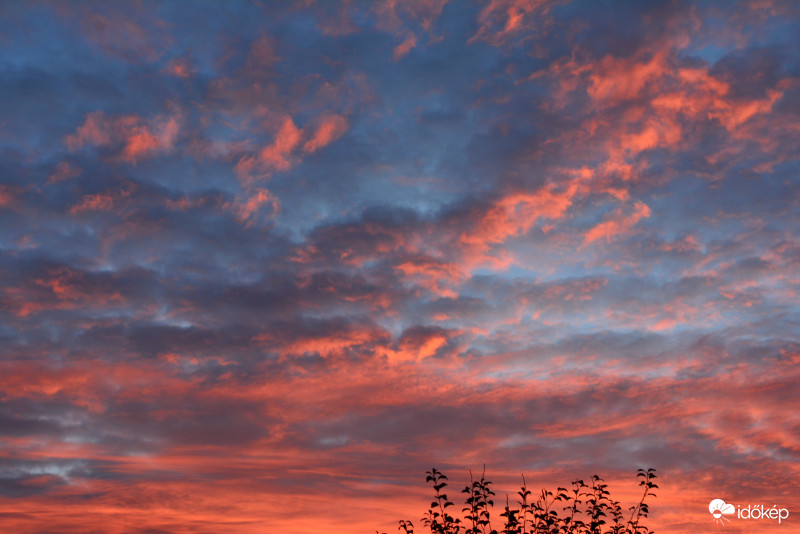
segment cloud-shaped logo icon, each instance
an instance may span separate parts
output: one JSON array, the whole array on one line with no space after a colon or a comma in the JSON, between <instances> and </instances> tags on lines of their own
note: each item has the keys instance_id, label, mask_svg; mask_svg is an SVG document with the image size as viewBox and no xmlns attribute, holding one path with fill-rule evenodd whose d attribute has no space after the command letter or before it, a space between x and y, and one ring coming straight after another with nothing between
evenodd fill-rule
<instances>
[{"instance_id":1,"label":"cloud-shaped logo icon","mask_svg":"<svg viewBox=\"0 0 800 534\"><path fill-rule=\"evenodd\" d=\"M709 511L712 515L716 523L724 525L724 522L730 522L730 519L724 516L729 516L735 514L735 509L734 505L726 503L723 499L714 499L709 504Z\"/></svg>"}]
</instances>

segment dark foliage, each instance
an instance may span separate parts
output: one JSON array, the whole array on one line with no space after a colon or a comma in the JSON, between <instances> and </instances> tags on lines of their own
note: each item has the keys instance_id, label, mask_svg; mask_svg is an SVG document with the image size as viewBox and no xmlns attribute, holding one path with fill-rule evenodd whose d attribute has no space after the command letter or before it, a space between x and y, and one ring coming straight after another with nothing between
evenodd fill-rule
<instances>
[{"instance_id":1,"label":"dark foliage","mask_svg":"<svg viewBox=\"0 0 800 534\"><path fill-rule=\"evenodd\" d=\"M607 486L599 476L593 475L588 484L583 480L573 480L570 489L559 487L553 492L543 488L534 501L523 474L521 486L515 506L511 504L507 495L502 513L498 514L502 528L499 532L492 527L492 515L494 508L492 482L485 478L485 469L478 481L470 471L470 483L461 492L466 495L465 505L462 509L463 519L452 516L450 510L454 505L445 492L448 477L433 467L426 475L426 480L433 488L434 498L421 522L431 534L655 534L641 522L649 514L648 497L655 497L655 469L639 469L637 473L638 485L643 488L642 497L637 504L628 508L629 515L624 511L619 502L613 499ZM398 530L402 534L414 534L414 527L412 521L400 520Z\"/></svg>"}]
</instances>

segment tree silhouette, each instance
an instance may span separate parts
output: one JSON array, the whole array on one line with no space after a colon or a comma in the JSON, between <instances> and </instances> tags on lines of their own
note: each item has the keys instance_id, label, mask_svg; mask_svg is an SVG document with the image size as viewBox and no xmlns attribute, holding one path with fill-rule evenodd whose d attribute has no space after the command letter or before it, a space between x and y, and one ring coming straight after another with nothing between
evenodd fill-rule
<instances>
[{"instance_id":1,"label":"tree silhouette","mask_svg":"<svg viewBox=\"0 0 800 534\"><path fill-rule=\"evenodd\" d=\"M475 480L470 470L470 483L461 491L466 495L463 519L452 516L448 509L454 505L445 492L448 478L434 467L426 473L426 482L431 484L434 492L434 498L422 519L423 524L431 534L655 534L641 522L649 514L648 497L655 497L655 469L639 469L636 476L643 493L638 503L628 509L630 513L627 522L621 504L612 498L607 486L601 477L593 474L589 484L580 479L573 481L571 489L558 487L555 492L542 488L535 502L531 500L532 492L528 489L524 476L515 506L511 505L507 495L502 513L498 514L504 526L500 532L492 528L491 518L494 506L492 482L485 479L485 467L479 480ZM402 534L414 534L413 522L400 519L397 530Z\"/></svg>"}]
</instances>

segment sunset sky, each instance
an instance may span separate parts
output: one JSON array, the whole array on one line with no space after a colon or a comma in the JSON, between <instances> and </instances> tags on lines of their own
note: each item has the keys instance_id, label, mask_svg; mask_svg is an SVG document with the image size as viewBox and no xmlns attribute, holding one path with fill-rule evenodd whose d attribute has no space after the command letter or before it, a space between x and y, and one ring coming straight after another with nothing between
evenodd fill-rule
<instances>
[{"instance_id":1,"label":"sunset sky","mask_svg":"<svg viewBox=\"0 0 800 534\"><path fill-rule=\"evenodd\" d=\"M435 465L452 480L452 498L484 464L500 501L517 490L523 473L533 491L600 474L626 508L637 500L636 468L657 468L659 488L647 525L661 534L687 534L715 530L708 501L785 506L793 515L783 523L734 520L724 532L800 532L800 2L646 2L545 0L206 2L2 2L0 11L0 533L54 533L367 534L396 531L399 518L419 522L430 501L424 472Z\"/></svg>"}]
</instances>

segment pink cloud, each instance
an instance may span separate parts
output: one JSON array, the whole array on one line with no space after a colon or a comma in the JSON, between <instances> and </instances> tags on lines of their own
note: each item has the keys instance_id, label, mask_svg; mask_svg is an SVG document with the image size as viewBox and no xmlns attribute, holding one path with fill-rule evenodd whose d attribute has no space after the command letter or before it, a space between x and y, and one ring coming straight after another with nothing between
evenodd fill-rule
<instances>
[{"instance_id":1,"label":"pink cloud","mask_svg":"<svg viewBox=\"0 0 800 534\"><path fill-rule=\"evenodd\" d=\"M49 178L47 184L49 185L60 182L69 180L78 176L83 172L81 168L73 165L68 162L63 161L58 164Z\"/></svg>"},{"instance_id":2,"label":"pink cloud","mask_svg":"<svg viewBox=\"0 0 800 534\"><path fill-rule=\"evenodd\" d=\"M178 117L161 118L157 117L147 120L135 115L108 117L101 111L88 113L83 124L77 128L76 132L67 136L64 141L70 151L76 151L86 146L108 147L115 151L117 159L134 164L142 158L172 151L180 129Z\"/></svg>"},{"instance_id":3,"label":"pink cloud","mask_svg":"<svg viewBox=\"0 0 800 534\"><path fill-rule=\"evenodd\" d=\"M100 309L112 308L126 303L124 297L117 291L105 285L93 282L83 272L68 268L51 268L19 285L0 289L14 314L20 317L27 317L44 311L59 310L70 310L78 308L93 307Z\"/></svg>"},{"instance_id":4,"label":"pink cloud","mask_svg":"<svg viewBox=\"0 0 800 534\"><path fill-rule=\"evenodd\" d=\"M179 129L177 119L171 118L157 125L154 132L150 127L143 125L131 126L127 136L121 156L122 160L135 164L138 159L160 152L168 152L173 146Z\"/></svg>"},{"instance_id":5,"label":"pink cloud","mask_svg":"<svg viewBox=\"0 0 800 534\"><path fill-rule=\"evenodd\" d=\"M330 334L316 334L304 336L296 335L291 338L278 334L260 334L254 337L254 342L279 352L285 357L298 356L311 353L315 353L326 358L334 357L355 349L363 348L368 349L387 344L389 340L387 333L379 328L352 326Z\"/></svg>"},{"instance_id":6,"label":"pink cloud","mask_svg":"<svg viewBox=\"0 0 800 534\"><path fill-rule=\"evenodd\" d=\"M94 194L89 194L84 196L79 203L71 207L69 211L70 215L76 215L83 212L90 211L112 211L118 204L120 200L130 196L131 191L122 190L124 191L112 191Z\"/></svg>"},{"instance_id":7,"label":"pink cloud","mask_svg":"<svg viewBox=\"0 0 800 534\"><path fill-rule=\"evenodd\" d=\"M182 58L177 58L170 61L165 68L165 72L172 76L183 79L187 79L196 75L196 67L190 59Z\"/></svg>"},{"instance_id":8,"label":"pink cloud","mask_svg":"<svg viewBox=\"0 0 800 534\"><path fill-rule=\"evenodd\" d=\"M638 96L648 84L671 70L666 63L666 52L660 52L647 59L633 58L616 58L612 56L606 56L598 64L590 66L589 85L586 92L595 100L613 103L632 99Z\"/></svg>"},{"instance_id":9,"label":"pink cloud","mask_svg":"<svg viewBox=\"0 0 800 534\"><path fill-rule=\"evenodd\" d=\"M274 218L280 211L281 207L280 200L268 190L264 188L259 188L232 203L225 203L223 208L231 210L239 221L247 227L253 226L260 219L259 216L265 206L269 208L266 218Z\"/></svg>"},{"instance_id":10,"label":"pink cloud","mask_svg":"<svg viewBox=\"0 0 800 534\"><path fill-rule=\"evenodd\" d=\"M547 22L547 12L558 0L492 0L482 10L478 17L479 28L477 33L467 42L471 43L476 40L484 40L494 45L501 45L510 36L526 30L530 30Z\"/></svg>"},{"instance_id":11,"label":"pink cloud","mask_svg":"<svg viewBox=\"0 0 800 534\"><path fill-rule=\"evenodd\" d=\"M115 198L114 195L106 193L99 193L87 195L82 199L80 203L70 208L70 213L74 215L81 212L93 210L110 211L113 207Z\"/></svg>"},{"instance_id":12,"label":"pink cloud","mask_svg":"<svg viewBox=\"0 0 800 534\"><path fill-rule=\"evenodd\" d=\"M400 340L397 350L387 349L385 353L390 363L415 362L420 361L436 354L439 349L447 345L449 337L442 331L436 331L417 336L409 336Z\"/></svg>"},{"instance_id":13,"label":"pink cloud","mask_svg":"<svg viewBox=\"0 0 800 534\"><path fill-rule=\"evenodd\" d=\"M254 170L269 173L276 171L284 171L290 169L292 164L289 158L294 148L301 142L302 130L296 127L291 117L287 116L283 121L272 143L264 148L254 156L244 157L237 165L237 172L245 176Z\"/></svg>"},{"instance_id":14,"label":"pink cloud","mask_svg":"<svg viewBox=\"0 0 800 534\"><path fill-rule=\"evenodd\" d=\"M0 184L0 207L4 208L13 206L16 197L15 190L16 188L2 184Z\"/></svg>"},{"instance_id":15,"label":"pink cloud","mask_svg":"<svg viewBox=\"0 0 800 534\"><path fill-rule=\"evenodd\" d=\"M610 242L612 238L618 236L627 232L641 220L650 217L651 211L647 205L640 201L636 201L634 205L633 213L626 215L620 210L617 210L612 217L600 223L584 234L584 244L588 244L603 238Z\"/></svg>"},{"instance_id":16,"label":"pink cloud","mask_svg":"<svg viewBox=\"0 0 800 534\"><path fill-rule=\"evenodd\" d=\"M65 139L65 143L69 150L74 151L79 149L88 144L97 146L106 145L111 143L111 126L103 111L97 111L87 114L83 124L79 126L75 133L67 136Z\"/></svg>"},{"instance_id":17,"label":"pink cloud","mask_svg":"<svg viewBox=\"0 0 800 534\"><path fill-rule=\"evenodd\" d=\"M457 284L465 279L465 274L457 263L437 260L431 258L419 257L405 262L395 267L407 277L417 282L439 296L454 298L459 295L450 287Z\"/></svg>"},{"instance_id":18,"label":"pink cloud","mask_svg":"<svg viewBox=\"0 0 800 534\"><path fill-rule=\"evenodd\" d=\"M310 137L306 129L297 127L291 116L286 115L282 119L272 142L256 153L242 157L236 165L236 172L244 182L250 184L255 178L268 176L275 172L288 171L301 160L299 149L308 154L315 152L337 140L347 131L348 125L347 119L341 115L331 114L325 114L318 119L316 127Z\"/></svg>"},{"instance_id":19,"label":"pink cloud","mask_svg":"<svg viewBox=\"0 0 800 534\"><path fill-rule=\"evenodd\" d=\"M326 115L321 118L319 124L310 139L303 146L304 151L308 153L312 153L324 147L340 138L347 130L348 126L348 122L343 116L335 115Z\"/></svg>"},{"instance_id":20,"label":"pink cloud","mask_svg":"<svg viewBox=\"0 0 800 534\"><path fill-rule=\"evenodd\" d=\"M403 41L403 42L396 46L393 51L393 56L395 60L398 60L405 56L411 50L416 46L417 42L415 35L411 32Z\"/></svg>"},{"instance_id":21,"label":"pink cloud","mask_svg":"<svg viewBox=\"0 0 800 534\"><path fill-rule=\"evenodd\" d=\"M532 193L525 192L511 193L493 203L491 207L479 214L469 230L461 233L459 239L467 264L474 264L488 263L500 266L507 263L510 259L488 254L493 245L504 243L507 239L526 233L540 219L558 220L564 217L574 198L581 188L577 180L573 180L563 188L551 183Z\"/></svg>"}]
</instances>

